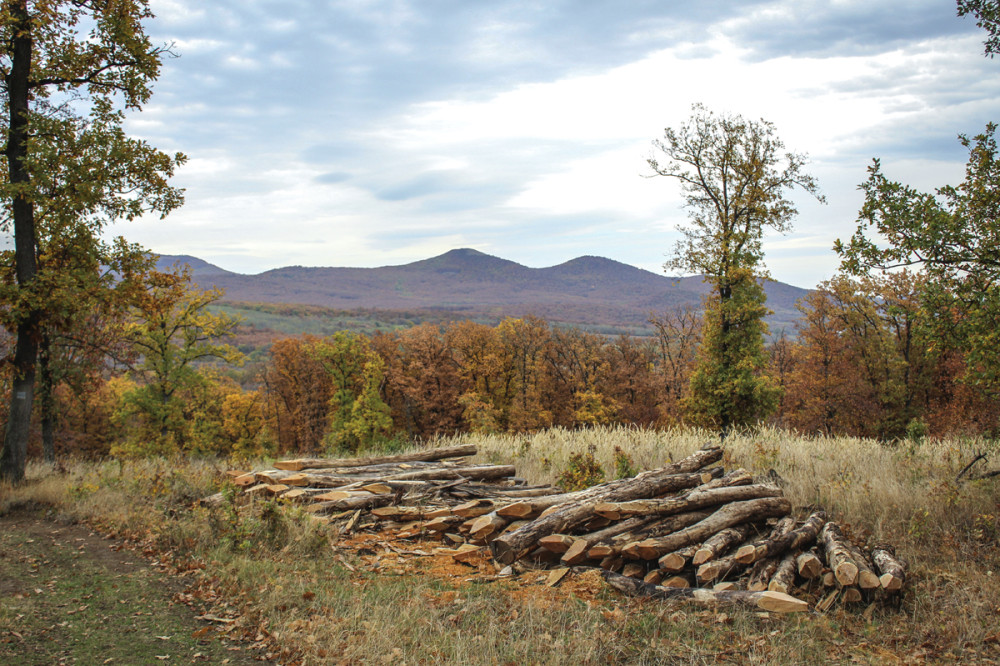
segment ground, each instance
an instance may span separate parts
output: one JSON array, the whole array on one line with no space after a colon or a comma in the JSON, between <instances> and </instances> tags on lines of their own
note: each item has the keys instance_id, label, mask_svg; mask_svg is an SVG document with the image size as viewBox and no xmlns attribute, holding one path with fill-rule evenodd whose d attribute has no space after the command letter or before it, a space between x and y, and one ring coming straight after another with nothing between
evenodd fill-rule
<instances>
[{"instance_id":1,"label":"ground","mask_svg":"<svg viewBox=\"0 0 1000 666\"><path fill-rule=\"evenodd\" d=\"M262 651L239 640L229 640L225 630L236 623L204 619L210 607L198 601L199 591L187 587L185 577L166 574L143 559L81 525L56 523L42 509L27 507L0 516L0 662L22 666L60 664L161 664L165 663L258 664Z\"/></svg>"}]
</instances>

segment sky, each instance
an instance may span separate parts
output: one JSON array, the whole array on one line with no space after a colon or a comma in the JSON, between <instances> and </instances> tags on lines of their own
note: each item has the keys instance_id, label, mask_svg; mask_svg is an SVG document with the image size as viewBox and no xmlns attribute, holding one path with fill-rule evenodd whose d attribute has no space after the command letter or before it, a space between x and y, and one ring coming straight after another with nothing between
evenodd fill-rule
<instances>
[{"instance_id":1,"label":"sky","mask_svg":"<svg viewBox=\"0 0 1000 666\"><path fill-rule=\"evenodd\" d=\"M146 27L155 44L174 44L148 105L127 119L127 131L168 152L183 151L189 158L173 181L186 190L186 204L163 221L156 217L113 226L112 231L162 254L190 254L230 270L250 274L288 265L369 267L404 264L465 246L534 267L552 266L582 255L598 255L660 273L688 216L675 180L651 176L652 141L686 120L697 102L712 110L772 122L788 150L809 155L808 171L818 179L826 206L801 193L793 195L799 211L790 233L766 237L764 261L775 279L810 288L837 272L833 241L850 236L863 198L857 188L876 156L887 176L926 190L961 181L967 155L956 136L977 134L1000 115L1000 63L983 56L984 33L970 17L958 18L952 0L793 0L666 2L659 0L489 0L150 0L155 17Z\"/></svg>"}]
</instances>

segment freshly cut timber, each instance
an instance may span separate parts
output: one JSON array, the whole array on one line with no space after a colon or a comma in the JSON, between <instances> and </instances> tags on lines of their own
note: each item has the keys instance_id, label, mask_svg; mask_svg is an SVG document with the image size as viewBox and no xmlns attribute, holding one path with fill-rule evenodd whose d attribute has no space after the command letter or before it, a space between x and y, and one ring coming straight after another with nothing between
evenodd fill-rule
<instances>
[{"instance_id":1,"label":"freshly cut timber","mask_svg":"<svg viewBox=\"0 0 1000 666\"><path fill-rule=\"evenodd\" d=\"M777 486L759 484L751 485L712 488L703 490L695 489L675 498L636 500L628 502L610 503L599 503L594 508L595 513L615 520L621 517L637 515L671 515L734 502L760 498L781 496L782 492Z\"/></svg>"},{"instance_id":2,"label":"freshly cut timber","mask_svg":"<svg viewBox=\"0 0 1000 666\"><path fill-rule=\"evenodd\" d=\"M680 548L700 542L725 528L747 522L759 521L767 518L787 515L791 510L791 503L785 497L768 497L727 504L720 508L704 520L678 532L665 536L631 544L622 551L626 556L638 559L653 559Z\"/></svg>"},{"instance_id":3,"label":"freshly cut timber","mask_svg":"<svg viewBox=\"0 0 1000 666\"><path fill-rule=\"evenodd\" d=\"M708 512L696 511L663 518L655 517L635 517L622 521L603 530L579 537L577 541L563 557L563 562L568 564L584 560L581 553L586 553L586 558L597 559L619 554L624 546L633 542L638 538L659 536L672 533L696 523L708 516Z\"/></svg>"},{"instance_id":4,"label":"freshly cut timber","mask_svg":"<svg viewBox=\"0 0 1000 666\"><path fill-rule=\"evenodd\" d=\"M879 577L876 575L868 559L860 549L852 542L848 540L845 544L854 562L858 566L857 586L862 590L869 590L878 588L881 584Z\"/></svg>"},{"instance_id":5,"label":"freshly cut timber","mask_svg":"<svg viewBox=\"0 0 1000 666\"><path fill-rule=\"evenodd\" d=\"M519 529L500 536L490 544L495 559L502 564L511 564L532 549L541 537L556 533L564 533L588 520L593 514L593 504L604 501L624 501L645 497L652 497L700 484L678 481L678 475L690 474L722 458L722 448L700 450L676 463L654 470L642 473L633 478L614 481L589 489L594 493L561 506L549 515L538 518Z\"/></svg>"},{"instance_id":6,"label":"freshly cut timber","mask_svg":"<svg viewBox=\"0 0 1000 666\"><path fill-rule=\"evenodd\" d=\"M794 584L797 571L796 564L797 552L788 552L781 560L776 569L775 573L767 586L768 590L789 594L794 587Z\"/></svg>"},{"instance_id":7,"label":"freshly cut timber","mask_svg":"<svg viewBox=\"0 0 1000 666\"><path fill-rule=\"evenodd\" d=\"M905 581L905 569L902 563L896 558L893 550L887 546L877 546L872 549L872 558L879 573L881 574L879 578L881 586L888 591L896 591L900 589Z\"/></svg>"},{"instance_id":8,"label":"freshly cut timber","mask_svg":"<svg viewBox=\"0 0 1000 666\"><path fill-rule=\"evenodd\" d=\"M495 512L492 512L475 518L469 529L469 533L473 538L482 539L490 539L494 535L500 533L509 524L509 520L499 515Z\"/></svg>"},{"instance_id":9,"label":"freshly cut timber","mask_svg":"<svg viewBox=\"0 0 1000 666\"><path fill-rule=\"evenodd\" d=\"M692 545L667 554L660 558L658 563L661 569L671 573L675 573L683 570L697 551L698 546Z\"/></svg>"},{"instance_id":10,"label":"freshly cut timber","mask_svg":"<svg viewBox=\"0 0 1000 666\"><path fill-rule=\"evenodd\" d=\"M808 603L786 594L769 591L754 592L737 590L710 590L702 588L668 588L649 584L636 579L606 571L601 574L612 587L628 595L667 600L689 600L706 604L738 604L762 610L782 613L807 611L809 607Z\"/></svg>"},{"instance_id":11,"label":"freshly cut timber","mask_svg":"<svg viewBox=\"0 0 1000 666\"><path fill-rule=\"evenodd\" d=\"M801 553L796 557L796 568L800 577L807 579L813 579L817 578L821 575L823 568L823 564L819 557L814 553L810 551Z\"/></svg>"},{"instance_id":12,"label":"freshly cut timber","mask_svg":"<svg viewBox=\"0 0 1000 666\"><path fill-rule=\"evenodd\" d=\"M749 523L725 529L710 537L698 548L692 558L692 564L699 565L719 557L747 539L751 534L753 528Z\"/></svg>"},{"instance_id":13,"label":"freshly cut timber","mask_svg":"<svg viewBox=\"0 0 1000 666\"><path fill-rule=\"evenodd\" d=\"M737 560L745 564L751 564L762 559L778 556L789 550L800 550L810 546L817 540L819 533L826 521L826 514L820 510L810 515L802 526L780 534L771 533L768 538L740 548L735 555Z\"/></svg>"},{"instance_id":14,"label":"freshly cut timber","mask_svg":"<svg viewBox=\"0 0 1000 666\"><path fill-rule=\"evenodd\" d=\"M776 573L781 560L781 556L772 556L756 561L750 570L747 589L753 591L759 591L768 589L769 582ZM769 537L773 539L779 539L790 532L796 525L795 519L787 515L775 524ZM739 550L734 557L739 561Z\"/></svg>"},{"instance_id":15,"label":"freshly cut timber","mask_svg":"<svg viewBox=\"0 0 1000 666\"><path fill-rule=\"evenodd\" d=\"M274 466L281 470L300 471L306 469L315 469L368 466L376 464L406 462L443 460L448 458L465 457L475 455L477 450L474 444L447 447L391 456L362 458L320 459L302 459L277 461Z\"/></svg>"},{"instance_id":16,"label":"freshly cut timber","mask_svg":"<svg viewBox=\"0 0 1000 666\"><path fill-rule=\"evenodd\" d=\"M569 535L557 534L553 534L539 539L539 545L554 553L560 554L564 553L575 543L577 539Z\"/></svg>"},{"instance_id":17,"label":"freshly cut timber","mask_svg":"<svg viewBox=\"0 0 1000 666\"><path fill-rule=\"evenodd\" d=\"M838 583L844 587L853 586L858 579L859 567L854 561L848 546L848 542L837 523L831 521L826 523L821 533L821 540L825 549L828 563Z\"/></svg>"}]
</instances>

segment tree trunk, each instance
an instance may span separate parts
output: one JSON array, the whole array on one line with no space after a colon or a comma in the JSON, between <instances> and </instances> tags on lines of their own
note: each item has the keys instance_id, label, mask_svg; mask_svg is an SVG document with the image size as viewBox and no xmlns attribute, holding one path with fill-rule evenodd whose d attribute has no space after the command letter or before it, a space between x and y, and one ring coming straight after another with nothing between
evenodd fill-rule
<instances>
[{"instance_id":1,"label":"tree trunk","mask_svg":"<svg viewBox=\"0 0 1000 666\"><path fill-rule=\"evenodd\" d=\"M778 535L773 533L766 539L744 546L737 550L735 557L741 563L750 564L766 558L780 555L788 550L802 550L812 545L817 539L819 533L826 521L826 512L818 511L810 515L803 525L786 533Z\"/></svg>"},{"instance_id":2,"label":"tree trunk","mask_svg":"<svg viewBox=\"0 0 1000 666\"><path fill-rule=\"evenodd\" d=\"M56 420L55 408L54 383L51 364L51 344L49 334L42 333L38 359L40 417L42 429L43 456L45 461L51 463L55 463L55 449L54 444Z\"/></svg>"},{"instance_id":3,"label":"tree trunk","mask_svg":"<svg viewBox=\"0 0 1000 666\"><path fill-rule=\"evenodd\" d=\"M541 537L557 533L566 533L589 519L593 514L593 507L596 503L610 501L625 501L642 497L654 496L696 485L703 481L677 476L684 474L688 475L720 459L723 453L721 449L702 449L678 462L659 469L646 472L633 478L610 482L591 489L592 494L584 494L582 498L557 508L553 513L539 518L519 529L503 535L490 543L495 560L503 564L511 564L532 549Z\"/></svg>"},{"instance_id":4,"label":"tree trunk","mask_svg":"<svg viewBox=\"0 0 1000 666\"><path fill-rule=\"evenodd\" d=\"M615 520L621 517L640 515L669 515L741 501L766 497L777 497L783 493L777 486L758 484L744 486L722 487L705 490L695 489L678 497L670 498L638 500L627 502L597 504L594 509L595 513Z\"/></svg>"},{"instance_id":5,"label":"tree trunk","mask_svg":"<svg viewBox=\"0 0 1000 666\"><path fill-rule=\"evenodd\" d=\"M34 391L38 336L41 315L37 307L29 306L29 311L18 314L9 409L3 449L0 455L0 478L15 483L22 481L24 477ZM31 178L24 164L27 154L30 89L29 85L33 47L32 22L28 12L26 0L17 0L4 3L14 21L10 29L12 48L10 68L5 78L8 106L9 123L6 152L10 185L29 189ZM22 191L14 196L12 204L15 250L15 275L19 293L31 302L29 295L37 272L37 252L33 202Z\"/></svg>"},{"instance_id":6,"label":"tree trunk","mask_svg":"<svg viewBox=\"0 0 1000 666\"><path fill-rule=\"evenodd\" d=\"M435 461L450 458L471 456L476 454L477 450L475 444L469 444L391 456L360 458L320 459L299 459L278 461L273 465L278 469L294 471L300 471L304 469L316 469L366 466L378 464L423 461Z\"/></svg>"},{"instance_id":7,"label":"tree trunk","mask_svg":"<svg viewBox=\"0 0 1000 666\"><path fill-rule=\"evenodd\" d=\"M847 540L842 533L838 525L834 522L827 522L821 533L821 540L825 548L828 566L831 568L838 583L845 587L854 585L857 580L859 569L852 556L847 546Z\"/></svg>"},{"instance_id":8,"label":"tree trunk","mask_svg":"<svg viewBox=\"0 0 1000 666\"><path fill-rule=\"evenodd\" d=\"M881 586L886 590L891 592L901 589L905 581L905 569L903 565L896 557L892 549L886 546L876 546L872 551L872 558L879 573L881 574L879 578Z\"/></svg>"},{"instance_id":9,"label":"tree trunk","mask_svg":"<svg viewBox=\"0 0 1000 666\"><path fill-rule=\"evenodd\" d=\"M743 523L787 515L791 509L791 503L784 497L768 497L729 504L722 507L706 519L679 532L657 539L650 539L627 546L623 551L629 558L653 559L680 548L700 542L722 530Z\"/></svg>"},{"instance_id":10,"label":"tree trunk","mask_svg":"<svg viewBox=\"0 0 1000 666\"><path fill-rule=\"evenodd\" d=\"M750 524L744 524L723 530L709 538L698 548L692 559L692 565L701 565L724 554L747 539L750 535L753 529Z\"/></svg>"}]
</instances>

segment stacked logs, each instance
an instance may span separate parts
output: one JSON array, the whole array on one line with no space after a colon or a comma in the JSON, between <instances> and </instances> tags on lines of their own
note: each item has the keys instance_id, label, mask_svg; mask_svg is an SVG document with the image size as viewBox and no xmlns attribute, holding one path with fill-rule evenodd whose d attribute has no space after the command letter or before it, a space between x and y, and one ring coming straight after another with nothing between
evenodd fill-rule
<instances>
[{"instance_id":1,"label":"stacked logs","mask_svg":"<svg viewBox=\"0 0 1000 666\"><path fill-rule=\"evenodd\" d=\"M538 506L538 518L491 540L490 548L497 563L512 564L601 567L610 584L627 593L666 598L687 598L710 602L737 602L777 611L805 610L810 604L790 596L794 592L823 597L818 606L827 608L837 600L851 602L898 593L905 579L904 569L889 547L875 548L869 556L845 537L839 526L818 509L801 520L792 517L792 507L778 486L754 483L750 473L740 469L724 474L722 467L711 466L722 458L722 449L707 447L676 463L627 479L603 484L566 497L550 508L543 508L546 497L518 503L519 507ZM494 512L502 517L514 507L500 507Z\"/></svg>"},{"instance_id":2,"label":"stacked logs","mask_svg":"<svg viewBox=\"0 0 1000 666\"><path fill-rule=\"evenodd\" d=\"M277 462L274 469L237 476L234 481L249 494L265 494L307 503L307 510L333 521L344 520L341 531L355 529L396 530L395 538L436 536L453 548L456 559L488 551L500 568L599 567L610 584L628 594L742 604L783 612L806 610L810 603L791 595L813 599L822 611L837 601L852 602L900 593L906 573L890 547L877 547L867 554L845 536L839 526L818 509L797 521L779 486L757 483L745 469L726 472L718 464L724 451L711 446L661 468L568 494L550 486L530 486L516 477L512 465L470 465L449 460L474 455L476 447L469 445L389 457L360 459L302 459Z\"/></svg>"}]
</instances>

